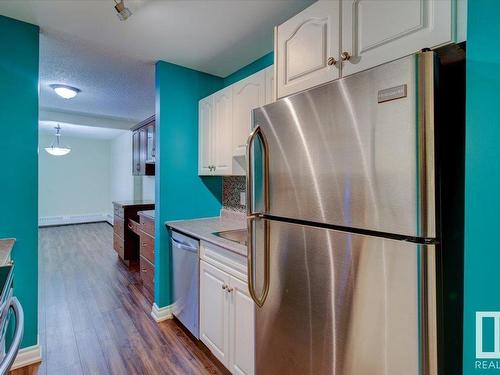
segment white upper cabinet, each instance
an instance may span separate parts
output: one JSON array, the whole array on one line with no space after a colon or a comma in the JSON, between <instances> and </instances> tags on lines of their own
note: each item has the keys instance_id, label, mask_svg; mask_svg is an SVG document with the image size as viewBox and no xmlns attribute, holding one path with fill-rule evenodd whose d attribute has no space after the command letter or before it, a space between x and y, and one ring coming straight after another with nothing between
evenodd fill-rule
<instances>
[{"instance_id":1,"label":"white upper cabinet","mask_svg":"<svg viewBox=\"0 0 500 375\"><path fill-rule=\"evenodd\" d=\"M199 101L199 107L199 175L229 175L233 174L232 141L233 117L232 92L232 87L229 87Z\"/></svg>"},{"instance_id":2,"label":"white upper cabinet","mask_svg":"<svg viewBox=\"0 0 500 375\"><path fill-rule=\"evenodd\" d=\"M213 96L210 96L199 101L199 131L198 138L199 142L198 163L198 175L212 175L213 147Z\"/></svg>"},{"instance_id":3,"label":"white upper cabinet","mask_svg":"<svg viewBox=\"0 0 500 375\"><path fill-rule=\"evenodd\" d=\"M265 104L269 104L275 101L276 101L275 89L274 74L274 66L271 66L265 69Z\"/></svg>"},{"instance_id":4,"label":"white upper cabinet","mask_svg":"<svg viewBox=\"0 0 500 375\"><path fill-rule=\"evenodd\" d=\"M342 7L342 58L348 57L349 61L344 61L342 65L342 75L346 76L414 53L424 48L433 48L453 41L452 0L343 0Z\"/></svg>"},{"instance_id":5,"label":"white upper cabinet","mask_svg":"<svg viewBox=\"0 0 500 375\"><path fill-rule=\"evenodd\" d=\"M213 145L214 163L214 174L219 175L230 175L232 172L232 137L233 115L232 87L229 87L214 94L214 140Z\"/></svg>"},{"instance_id":6,"label":"white upper cabinet","mask_svg":"<svg viewBox=\"0 0 500 375\"><path fill-rule=\"evenodd\" d=\"M334 0L318 1L303 11L276 28L275 35L275 63L277 67L276 71L277 93L278 98L286 96L335 79L339 77L338 61L340 54L340 1Z\"/></svg>"},{"instance_id":7,"label":"white upper cabinet","mask_svg":"<svg viewBox=\"0 0 500 375\"><path fill-rule=\"evenodd\" d=\"M309 88L413 54L425 48L435 48L453 42L460 42L465 39L466 9L466 0L341 0L324 1L320 0L279 26L275 30L275 43L276 87L278 99Z\"/></svg>"},{"instance_id":8,"label":"white upper cabinet","mask_svg":"<svg viewBox=\"0 0 500 375\"><path fill-rule=\"evenodd\" d=\"M252 127L252 110L275 101L274 68L271 66L252 75L205 98L199 101L199 162L198 175L203 176L245 175L245 165L246 143Z\"/></svg>"},{"instance_id":9,"label":"white upper cabinet","mask_svg":"<svg viewBox=\"0 0 500 375\"><path fill-rule=\"evenodd\" d=\"M265 71L260 71L238 82L233 85L233 155L245 155L246 151L246 143L252 127L252 110L261 106L265 105Z\"/></svg>"}]
</instances>

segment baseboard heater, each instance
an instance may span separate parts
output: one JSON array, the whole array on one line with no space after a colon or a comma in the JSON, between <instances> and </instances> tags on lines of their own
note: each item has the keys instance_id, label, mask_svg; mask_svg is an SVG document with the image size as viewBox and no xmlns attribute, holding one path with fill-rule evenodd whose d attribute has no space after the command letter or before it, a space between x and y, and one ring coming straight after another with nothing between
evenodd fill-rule
<instances>
[{"instance_id":1,"label":"baseboard heater","mask_svg":"<svg viewBox=\"0 0 500 375\"><path fill-rule=\"evenodd\" d=\"M113 215L107 214L86 214L84 215L67 215L44 217L40 217L38 220L38 226L41 227L62 225L75 224L89 223L96 222L110 222L111 225L113 221L109 218Z\"/></svg>"}]
</instances>

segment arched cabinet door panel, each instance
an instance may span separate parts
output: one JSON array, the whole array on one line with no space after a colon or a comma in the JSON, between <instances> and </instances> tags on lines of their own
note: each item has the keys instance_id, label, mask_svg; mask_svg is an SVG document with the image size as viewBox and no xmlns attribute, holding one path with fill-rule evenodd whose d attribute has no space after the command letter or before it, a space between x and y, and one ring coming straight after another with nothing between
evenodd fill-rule
<instances>
[{"instance_id":1,"label":"arched cabinet door panel","mask_svg":"<svg viewBox=\"0 0 500 375\"><path fill-rule=\"evenodd\" d=\"M339 66L340 18L340 1L318 1L303 11L276 28L275 33L275 59L277 66L277 89L278 99L296 92L304 90L338 78L340 74Z\"/></svg>"},{"instance_id":2,"label":"arched cabinet door panel","mask_svg":"<svg viewBox=\"0 0 500 375\"><path fill-rule=\"evenodd\" d=\"M385 0L342 0L342 51L348 54L349 60L342 62L342 75L345 76L374 67L417 52L424 48L432 48L452 42L453 38L453 24L452 19L454 3L450 0L407 0L403 1Z\"/></svg>"}]
</instances>

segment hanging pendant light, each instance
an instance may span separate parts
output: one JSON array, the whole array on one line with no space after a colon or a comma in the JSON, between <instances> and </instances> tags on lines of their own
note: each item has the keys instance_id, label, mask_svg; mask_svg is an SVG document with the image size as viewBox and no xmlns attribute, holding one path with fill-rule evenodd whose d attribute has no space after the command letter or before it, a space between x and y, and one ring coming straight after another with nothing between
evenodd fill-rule
<instances>
[{"instance_id":1,"label":"hanging pendant light","mask_svg":"<svg viewBox=\"0 0 500 375\"><path fill-rule=\"evenodd\" d=\"M69 147L60 145L60 141L61 133L60 135L61 128L59 124L54 128L56 129L55 140L51 145L50 147L45 147L45 151L54 156L63 156L69 153L71 150Z\"/></svg>"}]
</instances>

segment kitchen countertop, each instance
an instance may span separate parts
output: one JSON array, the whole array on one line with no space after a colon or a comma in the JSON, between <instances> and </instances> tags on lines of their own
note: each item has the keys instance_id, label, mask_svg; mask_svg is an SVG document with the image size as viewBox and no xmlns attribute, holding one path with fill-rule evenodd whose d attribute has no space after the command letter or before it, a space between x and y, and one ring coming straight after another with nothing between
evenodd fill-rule
<instances>
[{"instance_id":1,"label":"kitchen countertop","mask_svg":"<svg viewBox=\"0 0 500 375\"><path fill-rule=\"evenodd\" d=\"M125 206L144 205L151 204L155 204L155 202L150 200L130 200L128 201L114 201L111 203L116 204L125 207Z\"/></svg>"},{"instance_id":2,"label":"kitchen countertop","mask_svg":"<svg viewBox=\"0 0 500 375\"><path fill-rule=\"evenodd\" d=\"M245 245L222 238L214 235L213 233L229 230L244 229L246 226L245 215L241 213L224 210L222 209L220 217L202 219L175 221L169 221L164 224L172 229L173 229L188 235L214 244L244 256L247 257L247 248Z\"/></svg>"},{"instance_id":3,"label":"kitchen countertop","mask_svg":"<svg viewBox=\"0 0 500 375\"><path fill-rule=\"evenodd\" d=\"M4 265L9 261L11 252L13 247L16 240L13 238L9 238L7 239L0 239L0 266Z\"/></svg>"},{"instance_id":4,"label":"kitchen countertop","mask_svg":"<svg viewBox=\"0 0 500 375\"><path fill-rule=\"evenodd\" d=\"M152 219L150 220L154 220L155 218L155 210L147 210L143 211L139 211L138 214L139 216L143 216Z\"/></svg>"}]
</instances>

